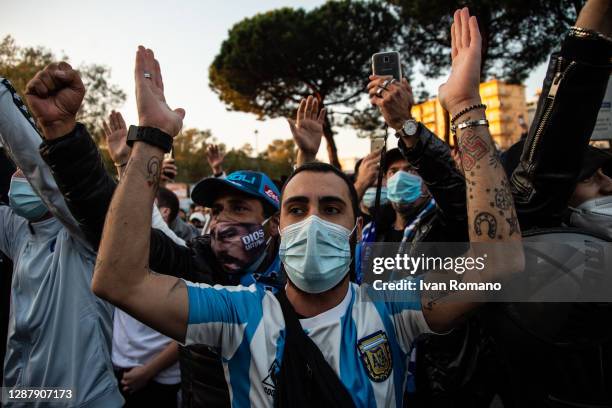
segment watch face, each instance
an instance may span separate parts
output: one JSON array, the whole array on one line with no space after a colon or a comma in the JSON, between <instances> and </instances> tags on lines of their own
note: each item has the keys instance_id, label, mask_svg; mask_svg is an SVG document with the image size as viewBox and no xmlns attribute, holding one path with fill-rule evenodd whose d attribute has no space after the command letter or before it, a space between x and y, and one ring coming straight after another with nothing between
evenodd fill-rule
<instances>
[{"instance_id":1,"label":"watch face","mask_svg":"<svg viewBox=\"0 0 612 408\"><path fill-rule=\"evenodd\" d=\"M418 129L418 125L416 121L412 120L410 120L405 123L404 127L404 131L407 135L411 136L415 135Z\"/></svg>"}]
</instances>

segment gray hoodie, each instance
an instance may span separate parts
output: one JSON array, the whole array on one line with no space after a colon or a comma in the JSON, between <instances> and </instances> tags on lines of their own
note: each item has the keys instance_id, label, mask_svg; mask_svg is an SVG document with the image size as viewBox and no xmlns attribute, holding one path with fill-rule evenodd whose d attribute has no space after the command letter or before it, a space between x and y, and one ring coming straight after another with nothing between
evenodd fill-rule
<instances>
[{"instance_id":1,"label":"gray hoodie","mask_svg":"<svg viewBox=\"0 0 612 408\"><path fill-rule=\"evenodd\" d=\"M100 407L121 407L123 403L113 372L110 355L113 307L92 294L90 287L96 255L87 244L69 211L48 168L38 152L41 139L23 104L5 80L0 77L0 138L14 162L22 171L34 189L43 200L54 217L43 221L32 223L17 215L8 207L0 205L0 250L13 260L14 266L4 383L4 387L54 387L72 390L73 399L59 406ZM40 401L33 403L8 403L7 406L41 407L50 405Z\"/></svg>"}]
</instances>

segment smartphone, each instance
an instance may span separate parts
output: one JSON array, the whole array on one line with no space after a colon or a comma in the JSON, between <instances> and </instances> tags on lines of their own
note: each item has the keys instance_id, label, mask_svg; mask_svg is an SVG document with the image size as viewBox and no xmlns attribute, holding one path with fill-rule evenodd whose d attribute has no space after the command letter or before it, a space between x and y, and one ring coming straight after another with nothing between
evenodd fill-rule
<instances>
[{"instance_id":1,"label":"smartphone","mask_svg":"<svg viewBox=\"0 0 612 408\"><path fill-rule=\"evenodd\" d=\"M370 152L378 151L379 150L383 148L384 144L384 138L371 138L370 141Z\"/></svg>"},{"instance_id":2,"label":"smartphone","mask_svg":"<svg viewBox=\"0 0 612 408\"><path fill-rule=\"evenodd\" d=\"M374 75L383 76L389 75L401 82L402 76L400 58L399 52L395 51L390 52L382 52L376 53L372 55L372 71Z\"/></svg>"}]
</instances>

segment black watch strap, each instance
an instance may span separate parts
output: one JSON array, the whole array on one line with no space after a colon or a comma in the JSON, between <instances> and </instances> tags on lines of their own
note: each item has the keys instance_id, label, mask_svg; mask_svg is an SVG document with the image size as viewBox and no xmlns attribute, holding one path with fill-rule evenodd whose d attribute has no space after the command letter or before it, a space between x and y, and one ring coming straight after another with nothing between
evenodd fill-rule
<instances>
[{"instance_id":1,"label":"black watch strap","mask_svg":"<svg viewBox=\"0 0 612 408\"><path fill-rule=\"evenodd\" d=\"M130 147L133 146L134 141L141 141L153 146L160 148L167 153L171 151L173 144L173 139L171 136L157 128L151 127L132 126L129 129L126 142Z\"/></svg>"}]
</instances>

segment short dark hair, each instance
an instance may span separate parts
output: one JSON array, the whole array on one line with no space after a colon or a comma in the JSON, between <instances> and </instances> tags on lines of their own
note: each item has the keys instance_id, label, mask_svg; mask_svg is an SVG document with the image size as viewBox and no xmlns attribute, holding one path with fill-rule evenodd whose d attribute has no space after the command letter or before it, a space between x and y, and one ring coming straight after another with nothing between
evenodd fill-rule
<instances>
[{"instance_id":1,"label":"short dark hair","mask_svg":"<svg viewBox=\"0 0 612 408\"><path fill-rule=\"evenodd\" d=\"M170 209L170 213L168 221L173 222L178 214L179 206L179 202L178 198L175 193L168 189L160 186L156 195L157 203L158 207L165 207Z\"/></svg>"},{"instance_id":2,"label":"short dark hair","mask_svg":"<svg viewBox=\"0 0 612 408\"><path fill-rule=\"evenodd\" d=\"M386 174L391 166L393 164L399 161L407 161L407 160L398 148L395 148L388 150L385 154L384 164L383 169L383 173Z\"/></svg>"},{"instance_id":3,"label":"short dark hair","mask_svg":"<svg viewBox=\"0 0 612 408\"><path fill-rule=\"evenodd\" d=\"M355 219L359 216L359 201L357 192L351 180L347 175L337 168L329 164L320 162L310 162L296 168L286 181L281 192L281 203L282 201L282 196L286 187L291 180L298 174L305 171L320 173L332 173L336 175L345 182L348 188Z\"/></svg>"}]
</instances>

